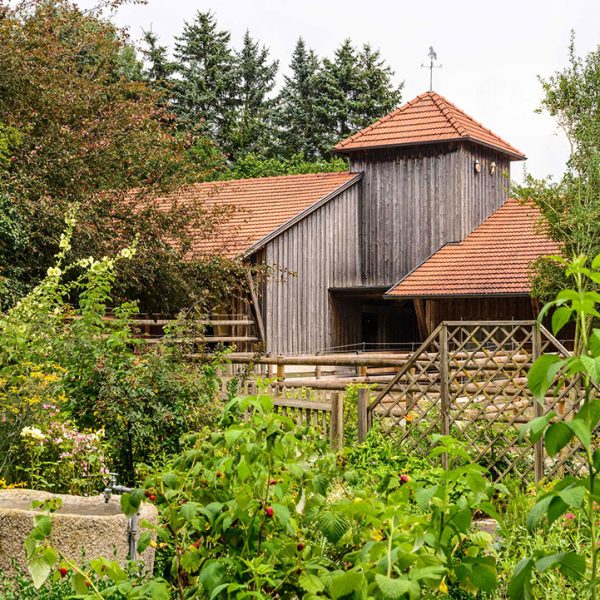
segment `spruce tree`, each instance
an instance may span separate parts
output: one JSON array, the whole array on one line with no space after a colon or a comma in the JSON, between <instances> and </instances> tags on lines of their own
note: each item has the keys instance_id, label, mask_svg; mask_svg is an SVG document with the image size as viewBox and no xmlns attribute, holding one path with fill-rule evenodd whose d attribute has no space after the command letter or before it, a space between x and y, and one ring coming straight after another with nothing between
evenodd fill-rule
<instances>
[{"instance_id":1,"label":"spruce tree","mask_svg":"<svg viewBox=\"0 0 600 600\"><path fill-rule=\"evenodd\" d=\"M372 48L369 44L365 44L358 56L359 82L354 110L354 122L357 129L365 127L388 113L400 104L403 82L396 88L393 83L394 73L381 57L380 51Z\"/></svg>"},{"instance_id":2,"label":"spruce tree","mask_svg":"<svg viewBox=\"0 0 600 600\"><path fill-rule=\"evenodd\" d=\"M233 156L242 156L249 153L254 153L260 156L266 155L273 143L272 136L272 112L274 101L269 95L273 91L275 84L275 79L278 69L278 61L270 61L268 49L252 39L251 34L247 30L243 39L242 49L236 53L237 107L236 120L231 142L235 151Z\"/></svg>"},{"instance_id":3,"label":"spruce tree","mask_svg":"<svg viewBox=\"0 0 600 600\"><path fill-rule=\"evenodd\" d=\"M321 100L319 107L320 118L326 127L329 141L331 146L356 130L355 115L357 108L357 96L360 86L360 71L358 67L356 50L352 44L350 39L346 39L335 52L333 60L324 59L320 78Z\"/></svg>"},{"instance_id":4,"label":"spruce tree","mask_svg":"<svg viewBox=\"0 0 600 600\"><path fill-rule=\"evenodd\" d=\"M145 31L143 34L143 41L144 45L141 50L145 63L143 71L143 78L155 89L166 94L171 87L172 81L172 77L176 69L176 64L169 60L167 48L159 44L157 35L151 31Z\"/></svg>"},{"instance_id":5,"label":"spruce tree","mask_svg":"<svg viewBox=\"0 0 600 600\"><path fill-rule=\"evenodd\" d=\"M230 46L230 33L218 29L215 17L211 12L198 12L192 22L186 22L181 36L177 37L174 54L179 77L174 81L174 109L181 125L187 129L194 129L199 126L227 152L231 152L230 136L234 125L237 85L236 80L235 58Z\"/></svg>"},{"instance_id":6,"label":"spruce tree","mask_svg":"<svg viewBox=\"0 0 600 600\"><path fill-rule=\"evenodd\" d=\"M327 131L327 124L322 121L322 111L318 108L322 99L320 80L320 61L314 51L307 48L303 39L299 37L294 50L290 66L291 75L284 78L284 84L278 98L277 120L279 141L278 146L280 158L289 158L297 153L310 160L326 155L329 150Z\"/></svg>"}]
</instances>

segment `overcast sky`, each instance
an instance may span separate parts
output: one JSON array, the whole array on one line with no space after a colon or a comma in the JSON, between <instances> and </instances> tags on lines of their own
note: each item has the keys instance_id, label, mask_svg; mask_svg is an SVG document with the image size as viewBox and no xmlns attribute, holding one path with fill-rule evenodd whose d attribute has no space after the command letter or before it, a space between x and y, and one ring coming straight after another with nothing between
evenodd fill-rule
<instances>
[{"instance_id":1,"label":"overcast sky","mask_svg":"<svg viewBox=\"0 0 600 600\"><path fill-rule=\"evenodd\" d=\"M146 5L124 6L115 16L116 23L129 28L132 39L139 39L142 30L152 29L164 44L170 47L174 37L180 33L184 21L191 20L196 11L213 10L221 28L231 31L233 45L237 47L246 28L270 48L273 57L280 60L280 69L286 71L296 39L301 35L320 56L329 56L347 36L357 44L368 42L377 47L396 73L396 80L405 82L403 102L428 89L429 73L420 65L427 61L428 47L433 44L443 67L434 72L434 89L525 153L527 169L535 176L560 175L568 153L567 141L549 116L534 114L542 96L537 75L547 76L566 65L570 30L575 29L578 54L588 53L600 43L600 0L394 0L149 0ZM517 180L522 179L523 163L513 163L512 176ZM80 0L80 6L93 6L96 0Z\"/></svg>"}]
</instances>

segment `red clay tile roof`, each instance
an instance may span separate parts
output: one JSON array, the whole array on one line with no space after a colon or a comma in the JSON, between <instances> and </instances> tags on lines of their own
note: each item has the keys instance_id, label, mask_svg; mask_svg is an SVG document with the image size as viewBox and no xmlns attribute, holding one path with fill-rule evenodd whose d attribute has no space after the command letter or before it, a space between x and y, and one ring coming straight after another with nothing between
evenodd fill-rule
<instances>
[{"instance_id":1,"label":"red clay tile roof","mask_svg":"<svg viewBox=\"0 0 600 600\"><path fill-rule=\"evenodd\" d=\"M363 149L438 142L469 140L495 149L507 154L514 160L524 160L525 155L488 129L483 126L436 92L427 92L410 101L371 125L337 144L334 149L340 152Z\"/></svg>"},{"instance_id":2,"label":"red clay tile roof","mask_svg":"<svg viewBox=\"0 0 600 600\"><path fill-rule=\"evenodd\" d=\"M406 298L423 297L518 294L528 294L530 290L529 269L530 263L540 256L559 253L559 245L538 231L539 211L532 203L526 203L510 198L493 214L461 242L444 246L387 292L388 297L402 297Z\"/></svg>"},{"instance_id":3,"label":"red clay tile roof","mask_svg":"<svg viewBox=\"0 0 600 600\"><path fill-rule=\"evenodd\" d=\"M207 211L225 209L224 219L216 217L216 226L210 238L202 237L200 232L192 232L194 239L192 251L193 255L204 255L217 254L233 258L246 253L267 236L315 205L336 193L362 175L346 172L280 176L201 183L185 187L167 196L155 199L159 207L167 209L175 205L201 204Z\"/></svg>"}]
</instances>

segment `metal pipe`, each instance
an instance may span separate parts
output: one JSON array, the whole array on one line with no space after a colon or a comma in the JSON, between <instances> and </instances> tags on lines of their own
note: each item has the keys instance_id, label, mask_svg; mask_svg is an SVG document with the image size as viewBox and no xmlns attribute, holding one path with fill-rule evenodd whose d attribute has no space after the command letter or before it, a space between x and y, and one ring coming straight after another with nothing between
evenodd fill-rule
<instances>
[{"instance_id":1,"label":"metal pipe","mask_svg":"<svg viewBox=\"0 0 600 600\"><path fill-rule=\"evenodd\" d=\"M137 546L136 541L138 530L139 513L136 513L128 519L128 535L129 557L130 560L135 561L137 554ZM128 487L117 484L118 473L109 473L109 482L103 493L105 503L108 504L113 493L122 494L131 492L133 488Z\"/></svg>"}]
</instances>

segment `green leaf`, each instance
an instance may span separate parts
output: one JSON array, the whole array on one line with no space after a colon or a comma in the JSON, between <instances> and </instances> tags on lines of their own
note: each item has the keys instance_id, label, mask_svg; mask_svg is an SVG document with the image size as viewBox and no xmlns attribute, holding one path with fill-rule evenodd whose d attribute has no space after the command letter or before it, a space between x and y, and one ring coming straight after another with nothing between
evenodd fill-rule
<instances>
[{"instance_id":1,"label":"green leaf","mask_svg":"<svg viewBox=\"0 0 600 600\"><path fill-rule=\"evenodd\" d=\"M360 590L364 585L364 575L361 573L353 571L349 571L333 577L331 584L331 596L333 600L337 600L338 598L342 598Z\"/></svg>"},{"instance_id":2,"label":"green leaf","mask_svg":"<svg viewBox=\"0 0 600 600\"><path fill-rule=\"evenodd\" d=\"M321 516L319 523L322 532L330 543L336 544L344 535L349 530L350 526L345 517L339 513L329 510L324 512Z\"/></svg>"},{"instance_id":3,"label":"green leaf","mask_svg":"<svg viewBox=\"0 0 600 600\"><path fill-rule=\"evenodd\" d=\"M552 315L552 330L555 336L557 335L569 321L571 317L572 313L572 309L565 306L561 306L556 309Z\"/></svg>"},{"instance_id":4,"label":"green leaf","mask_svg":"<svg viewBox=\"0 0 600 600\"><path fill-rule=\"evenodd\" d=\"M149 596L151 600L169 600L171 597L168 584L166 582L159 580L152 580L143 586L143 590L145 594Z\"/></svg>"},{"instance_id":5,"label":"green leaf","mask_svg":"<svg viewBox=\"0 0 600 600\"><path fill-rule=\"evenodd\" d=\"M544 354L537 358L531 367L528 374L528 387L534 395L535 399L539 402L543 401L547 391L552 384L556 375L562 367L565 361L558 356L551 354Z\"/></svg>"},{"instance_id":6,"label":"green leaf","mask_svg":"<svg viewBox=\"0 0 600 600\"><path fill-rule=\"evenodd\" d=\"M596 382L600 381L600 358L593 358L589 356L585 355L580 355L580 360L584 366L586 372L592 380L592 381Z\"/></svg>"},{"instance_id":7,"label":"green leaf","mask_svg":"<svg viewBox=\"0 0 600 600\"><path fill-rule=\"evenodd\" d=\"M534 529L546 514L551 503L556 494L550 493L539 499L528 514L526 521L527 528L530 530Z\"/></svg>"},{"instance_id":8,"label":"green leaf","mask_svg":"<svg viewBox=\"0 0 600 600\"><path fill-rule=\"evenodd\" d=\"M239 426L235 426L235 428L232 427L224 432L224 436L226 444L228 448L232 447L243 434L244 433L243 429L239 428Z\"/></svg>"},{"instance_id":9,"label":"green leaf","mask_svg":"<svg viewBox=\"0 0 600 600\"><path fill-rule=\"evenodd\" d=\"M35 587L37 590L42 586L48 577L54 564L53 562L51 563L42 556L39 556L28 562L28 569Z\"/></svg>"},{"instance_id":10,"label":"green leaf","mask_svg":"<svg viewBox=\"0 0 600 600\"><path fill-rule=\"evenodd\" d=\"M181 506L181 514L188 522L195 518L198 513L200 506L197 502L187 502Z\"/></svg>"},{"instance_id":11,"label":"green leaf","mask_svg":"<svg viewBox=\"0 0 600 600\"><path fill-rule=\"evenodd\" d=\"M530 432L529 440L533 443L537 442L540 438L551 419L555 416L555 413L551 412L547 414L533 419L519 429L519 440L522 441L527 433Z\"/></svg>"},{"instance_id":12,"label":"green leaf","mask_svg":"<svg viewBox=\"0 0 600 600\"><path fill-rule=\"evenodd\" d=\"M563 422L559 422L551 425L546 432L544 436L544 441L546 450L551 457L555 456L563 448L567 445L573 436L573 431Z\"/></svg>"},{"instance_id":13,"label":"green leaf","mask_svg":"<svg viewBox=\"0 0 600 600\"><path fill-rule=\"evenodd\" d=\"M471 579L474 586L485 592L492 592L497 586L497 577L495 568L493 564L490 564L481 562L472 565L472 570Z\"/></svg>"},{"instance_id":14,"label":"green leaf","mask_svg":"<svg viewBox=\"0 0 600 600\"><path fill-rule=\"evenodd\" d=\"M320 577L316 575L312 574L305 574L300 576L298 581L302 589L311 594L318 594L324 590L324 585Z\"/></svg>"},{"instance_id":15,"label":"green leaf","mask_svg":"<svg viewBox=\"0 0 600 600\"><path fill-rule=\"evenodd\" d=\"M507 590L509 598L512 600L532 600L533 596L531 582L531 576L534 564L533 558L523 558L517 565L514 571Z\"/></svg>"},{"instance_id":16,"label":"green leaf","mask_svg":"<svg viewBox=\"0 0 600 600\"><path fill-rule=\"evenodd\" d=\"M220 561L213 559L209 559L204 564L199 574L198 580L211 597L216 587L220 586L224 575L224 567Z\"/></svg>"},{"instance_id":17,"label":"green leaf","mask_svg":"<svg viewBox=\"0 0 600 600\"><path fill-rule=\"evenodd\" d=\"M280 504L274 503L273 505L274 513L276 518L283 527L287 525L290 519L290 512L286 506Z\"/></svg>"},{"instance_id":18,"label":"green leaf","mask_svg":"<svg viewBox=\"0 0 600 600\"><path fill-rule=\"evenodd\" d=\"M152 539L152 533L146 531L141 534L139 538L137 548L137 552L141 554L148 548L149 544Z\"/></svg>"},{"instance_id":19,"label":"green leaf","mask_svg":"<svg viewBox=\"0 0 600 600\"><path fill-rule=\"evenodd\" d=\"M375 580L384 598L395 600L401 599L406 594L408 594L410 598L418 598L420 595L420 586L414 581L409 580L405 578L400 578L394 579L381 574L375 574Z\"/></svg>"},{"instance_id":20,"label":"green leaf","mask_svg":"<svg viewBox=\"0 0 600 600\"><path fill-rule=\"evenodd\" d=\"M565 422L566 424L572 431L586 449L590 447L591 441L591 433L589 427L587 423L581 419L576 418Z\"/></svg>"},{"instance_id":21,"label":"green leaf","mask_svg":"<svg viewBox=\"0 0 600 600\"><path fill-rule=\"evenodd\" d=\"M574 552L568 552L549 555L540 558L535 562L535 566L541 573L549 569L558 567L564 575L570 579L579 580L584 576L586 568L586 562L584 557Z\"/></svg>"},{"instance_id":22,"label":"green leaf","mask_svg":"<svg viewBox=\"0 0 600 600\"><path fill-rule=\"evenodd\" d=\"M576 486L561 490L558 494L563 501L570 507L574 507L577 508L581 507L584 499L585 491L583 484L581 484Z\"/></svg>"},{"instance_id":23,"label":"green leaf","mask_svg":"<svg viewBox=\"0 0 600 600\"><path fill-rule=\"evenodd\" d=\"M238 465L237 470L237 474L241 482L245 482L251 474L251 469L243 456Z\"/></svg>"}]
</instances>

